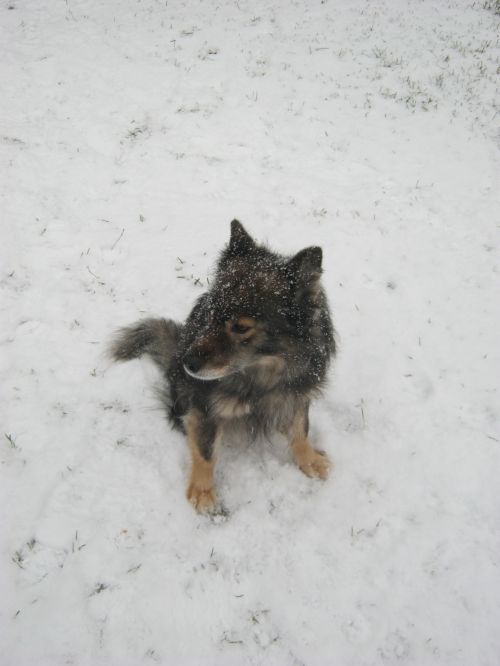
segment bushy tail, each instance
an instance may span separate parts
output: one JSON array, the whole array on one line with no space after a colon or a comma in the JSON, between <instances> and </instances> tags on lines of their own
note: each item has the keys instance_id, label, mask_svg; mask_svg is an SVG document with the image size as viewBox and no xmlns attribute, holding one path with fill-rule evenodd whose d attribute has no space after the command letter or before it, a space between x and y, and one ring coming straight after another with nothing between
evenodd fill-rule
<instances>
[{"instance_id":1,"label":"bushy tail","mask_svg":"<svg viewBox=\"0 0 500 666\"><path fill-rule=\"evenodd\" d=\"M140 357L144 354L148 354L163 372L167 373L172 358L176 351L181 330L181 326L172 320L148 318L140 321L130 326L119 330L109 348L109 354L116 361L125 361Z\"/></svg>"}]
</instances>

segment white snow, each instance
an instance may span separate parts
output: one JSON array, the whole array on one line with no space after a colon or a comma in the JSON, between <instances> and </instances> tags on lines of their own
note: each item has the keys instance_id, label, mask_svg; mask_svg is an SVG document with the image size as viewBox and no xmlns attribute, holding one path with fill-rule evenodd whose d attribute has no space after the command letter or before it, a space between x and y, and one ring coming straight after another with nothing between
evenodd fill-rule
<instances>
[{"instance_id":1,"label":"white snow","mask_svg":"<svg viewBox=\"0 0 500 666\"><path fill-rule=\"evenodd\" d=\"M232 2L161 0L7 0L0 7L1 130L1 315L0 666L274 665L333 666L415 665L496 666L500 663L500 460L498 235L500 202L497 144L498 1L444 0L239 0ZM168 428L154 394L157 372L145 360L112 367L102 353L113 330L148 314L183 319L204 287L236 216L255 238L286 254L311 244L323 246L326 287L339 333L340 351L328 390L312 411L313 439L335 460L335 471L325 484L308 479L294 467L284 442L227 442L218 462L217 484L229 516L213 520L196 514L185 499L189 455L182 437Z\"/></svg>"}]
</instances>

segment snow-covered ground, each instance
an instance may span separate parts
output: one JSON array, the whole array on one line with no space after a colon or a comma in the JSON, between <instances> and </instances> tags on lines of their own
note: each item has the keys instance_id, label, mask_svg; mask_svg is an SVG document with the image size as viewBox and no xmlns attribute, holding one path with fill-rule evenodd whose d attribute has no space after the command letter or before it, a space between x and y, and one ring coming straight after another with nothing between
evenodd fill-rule
<instances>
[{"instance_id":1,"label":"snow-covered ground","mask_svg":"<svg viewBox=\"0 0 500 666\"><path fill-rule=\"evenodd\" d=\"M496 149L499 3L467 0L289 0L268 1L4 0L0 6L1 308L0 666L272 665L335 666L407 665L496 666L500 663L500 488L499 376L500 289L498 280L499 164ZM313 410L313 439L335 459L335 471L325 484L308 479L294 467L284 442L227 442L217 468L217 484L229 516L213 519L197 515L185 499L189 452L181 436L169 430L155 399L156 370L145 361L111 367L103 352L112 330L147 314L183 319L203 287L236 216L256 238L289 253L315 243L324 247L326 286L339 333L340 351L329 388Z\"/></svg>"}]
</instances>

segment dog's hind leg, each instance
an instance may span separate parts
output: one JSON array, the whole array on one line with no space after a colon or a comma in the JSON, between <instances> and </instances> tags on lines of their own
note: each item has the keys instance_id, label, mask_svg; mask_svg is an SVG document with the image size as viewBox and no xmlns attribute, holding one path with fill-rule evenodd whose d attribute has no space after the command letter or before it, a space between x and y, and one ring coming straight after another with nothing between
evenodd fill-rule
<instances>
[{"instance_id":1,"label":"dog's hind leg","mask_svg":"<svg viewBox=\"0 0 500 666\"><path fill-rule=\"evenodd\" d=\"M325 453L314 449L311 444L308 438L309 423L308 416L309 404L300 405L293 417L292 422L287 434L292 451L294 459L298 467L308 476L324 479L328 478L331 464Z\"/></svg>"},{"instance_id":2,"label":"dog's hind leg","mask_svg":"<svg viewBox=\"0 0 500 666\"><path fill-rule=\"evenodd\" d=\"M187 492L187 498L199 512L210 512L214 510L217 500L214 485L214 458L215 448L221 436L221 429L211 420L204 416L200 410L192 408L184 418L184 424L191 453L192 465L190 479Z\"/></svg>"}]
</instances>

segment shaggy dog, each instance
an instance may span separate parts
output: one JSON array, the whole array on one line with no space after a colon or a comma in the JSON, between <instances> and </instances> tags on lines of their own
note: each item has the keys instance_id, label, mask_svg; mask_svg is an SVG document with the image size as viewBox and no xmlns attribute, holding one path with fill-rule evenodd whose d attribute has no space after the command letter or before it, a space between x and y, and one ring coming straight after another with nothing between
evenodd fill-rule
<instances>
[{"instance_id":1,"label":"shaggy dog","mask_svg":"<svg viewBox=\"0 0 500 666\"><path fill-rule=\"evenodd\" d=\"M330 359L335 353L334 331L325 295L320 285L322 250L318 247L305 248L292 257L284 257L255 242L238 221L233 219L229 244L221 253L212 287L198 299L184 325L165 319L145 319L118 332L109 351L113 358L120 362L148 354L158 365L165 379L165 401L171 423L186 435L191 450L192 467L187 497L198 511L213 511L216 503L214 484L214 455L225 428L237 422L255 435L279 430L288 439L295 462L307 476L327 479L330 463L325 454L313 448L308 438L308 412L311 399L317 395L324 383Z\"/></svg>"}]
</instances>

